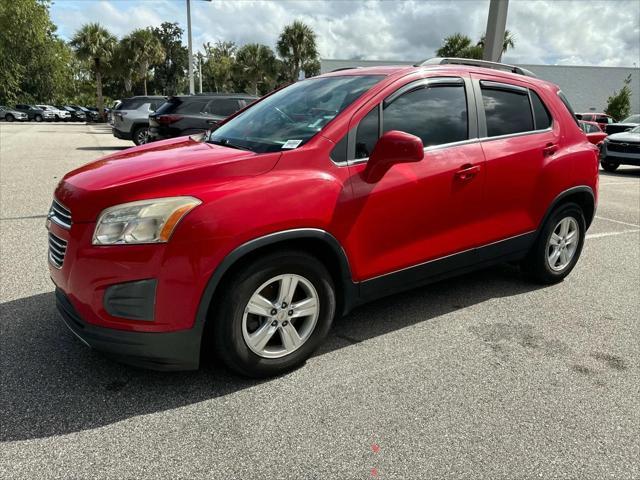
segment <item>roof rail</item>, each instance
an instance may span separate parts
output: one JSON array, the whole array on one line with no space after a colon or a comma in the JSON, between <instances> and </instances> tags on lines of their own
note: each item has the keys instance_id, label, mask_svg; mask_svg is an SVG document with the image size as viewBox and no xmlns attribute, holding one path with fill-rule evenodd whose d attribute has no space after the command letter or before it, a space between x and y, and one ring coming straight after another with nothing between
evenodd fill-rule
<instances>
[{"instance_id":1,"label":"roof rail","mask_svg":"<svg viewBox=\"0 0 640 480\"><path fill-rule=\"evenodd\" d=\"M507 71L522 75L536 78L537 76L532 72L526 69L516 66L508 64L493 62L482 60L461 58L443 57L434 57L417 64L413 66L446 65L447 64L466 65Z\"/></svg>"},{"instance_id":2,"label":"roof rail","mask_svg":"<svg viewBox=\"0 0 640 480\"><path fill-rule=\"evenodd\" d=\"M348 67L343 67L332 70L328 73L338 72L339 71L355 69L361 68L363 67L355 66L352 66Z\"/></svg>"}]
</instances>

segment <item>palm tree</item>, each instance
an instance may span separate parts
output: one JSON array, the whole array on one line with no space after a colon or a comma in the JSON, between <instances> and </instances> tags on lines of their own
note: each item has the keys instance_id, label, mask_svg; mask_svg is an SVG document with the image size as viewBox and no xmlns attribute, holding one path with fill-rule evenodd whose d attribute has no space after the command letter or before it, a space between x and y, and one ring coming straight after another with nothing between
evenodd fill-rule
<instances>
[{"instance_id":1,"label":"palm tree","mask_svg":"<svg viewBox=\"0 0 640 480\"><path fill-rule=\"evenodd\" d=\"M238 72L248 84L250 93L258 95L259 91L259 85L263 86L265 90L268 90L273 80L276 60L273 51L267 46L260 44L255 43L251 44L246 44L237 50L235 67Z\"/></svg>"},{"instance_id":2,"label":"palm tree","mask_svg":"<svg viewBox=\"0 0 640 480\"><path fill-rule=\"evenodd\" d=\"M452 57L461 58L461 55L472 46L472 39L466 35L458 33L456 33L445 38L441 47L436 52L437 57Z\"/></svg>"},{"instance_id":3,"label":"palm tree","mask_svg":"<svg viewBox=\"0 0 640 480\"><path fill-rule=\"evenodd\" d=\"M292 24L285 27L278 40L277 45L277 50L285 65L287 80L293 82L297 80L300 71L306 65L314 65L314 61L319 57L316 45L316 36L312 29L302 22L296 20Z\"/></svg>"},{"instance_id":4,"label":"palm tree","mask_svg":"<svg viewBox=\"0 0 640 480\"><path fill-rule=\"evenodd\" d=\"M74 49L78 58L88 62L96 80L97 107L102 117L104 114L104 102L102 90L102 76L112 56L117 41L115 36L114 36L98 23L90 23L82 26L74 35L70 43Z\"/></svg>"},{"instance_id":5,"label":"palm tree","mask_svg":"<svg viewBox=\"0 0 640 480\"><path fill-rule=\"evenodd\" d=\"M505 30L503 42L502 53L503 55L509 48L513 49L515 46L515 35L511 32L509 30ZM477 45L484 48L486 41L486 37L483 35Z\"/></svg>"},{"instance_id":6,"label":"palm tree","mask_svg":"<svg viewBox=\"0 0 640 480\"><path fill-rule=\"evenodd\" d=\"M130 56L138 66L138 76L143 80L144 90L144 95L148 95L147 88L147 82L150 66L162 62L165 57L165 52L160 42L151 29L139 29L135 30L125 37L122 41Z\"/></svg>"}]
</instances>

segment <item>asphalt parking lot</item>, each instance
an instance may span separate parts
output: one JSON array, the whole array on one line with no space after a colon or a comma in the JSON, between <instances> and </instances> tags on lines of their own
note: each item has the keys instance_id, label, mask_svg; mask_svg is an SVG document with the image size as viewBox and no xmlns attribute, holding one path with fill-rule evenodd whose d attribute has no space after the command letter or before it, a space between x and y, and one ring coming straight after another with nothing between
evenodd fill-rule
<instances>
[{"instance_id":1,"label":"asphalt parking lot","mask_svg":"<svg viewBox=\"0 0 640 480\"><path fill-rule=\"evenodd\" d=\"M623 479L640 477L640 168L622 167L616 174L601 173L600 204L577 268L562 284L545 288L530 283L512 266L501 266L368 304L336 323L325 347L302 368L283 377L264 381L242 380L215 364L189 373L155 373L119 365L86 348L67 331L56 315L46 261L45 217L55 185L66 171L133 143L114 139L106 126L50 123L0 124L0 207L1 327L0 478L78 478L337 479L524 478Z\"/></svg>"}]
</instances>

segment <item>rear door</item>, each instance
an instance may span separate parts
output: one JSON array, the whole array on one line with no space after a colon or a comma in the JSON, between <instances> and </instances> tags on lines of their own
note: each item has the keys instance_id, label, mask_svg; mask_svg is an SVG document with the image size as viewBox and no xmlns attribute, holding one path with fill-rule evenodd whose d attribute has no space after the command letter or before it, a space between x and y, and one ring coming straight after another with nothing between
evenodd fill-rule
<instances>
[{"instance_id":1,"label":"rear door","mask_svg":"<svg viewBox=\"0 0 640 480\"><path fill-rule=\"evenodd\" d=\"M237 111L241 108L240 105L239 100L234 98L214 98L208 103L206 110L206 114L210 117L210 121L208 123L208 128L223 120Z\"/></svg>"},{"instance_id":2,"label":"rear door","mask_svg":"<svg viewBox=\"0 0 640 480\"><path fill-rule=\"evenodd\" d=\"M554 160L559 140L559 130L539 95L525 83L506 81L502 78L479 74L472 74L474 88L478 102L478 114L481 143L486 159L486 184L482 215L482 231L485 244L532 232L538 227L536 215L540 208L535 204L536 198L545 198L539 193L546 188L544 174L550 171L544 167Z\"/></svg>"}]
</instances>

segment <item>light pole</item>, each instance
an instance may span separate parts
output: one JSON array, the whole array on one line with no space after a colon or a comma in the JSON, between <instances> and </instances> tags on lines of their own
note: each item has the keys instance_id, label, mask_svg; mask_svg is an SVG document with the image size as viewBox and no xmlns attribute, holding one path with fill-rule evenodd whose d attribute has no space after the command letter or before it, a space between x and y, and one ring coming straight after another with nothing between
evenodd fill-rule
<instances>
[{"instance_id":1,"label":"light pole","mask_svg":"<svg viewBox=\"0 0 640 480\"><path fill-rule=\"evenodd\" d=\"M508 5L508 0L491 0L488 17L485 39L485 43L483 51L483 59L488 61L499 62L501 59L503 47Z\"/></svg>"},{"instance_id":2,"label":"light pole","mask_svg":"<svg viewBox=\"0 0 640 480\"><path fill-rule=\"evenodd\" d=\"M190 0L186 0L187 12L187 19L188 41L188 67L189 89L189 94L193 95L195 93L195 89L193 71L193 62L192 39L191 17L190 4ZM212 1L210 0L203 0L206 1Z\"/></svg>"},{"instance_id":3,"label":"light pole","mask_svg":"<svg viewBox=\"0 0 640 480\"><path fill-rule=\"evenodd\" d=\"M193 63L192 40L191 18L190 5L190 0L186 0L187 10L187 18L188 40L188 67L189 89L189 94L193 95L195 92L193 73Z\"/></svg>"}]
</instances>

